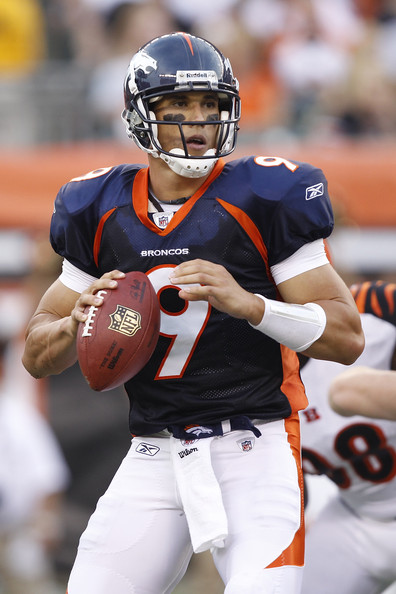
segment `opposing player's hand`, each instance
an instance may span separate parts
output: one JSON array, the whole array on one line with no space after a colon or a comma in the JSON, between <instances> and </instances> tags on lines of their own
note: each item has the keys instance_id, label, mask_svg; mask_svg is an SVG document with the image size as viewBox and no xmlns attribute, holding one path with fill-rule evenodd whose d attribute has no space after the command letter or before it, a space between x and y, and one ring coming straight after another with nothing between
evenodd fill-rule
<instances>
[{"instance_id":1,"label":"opposing player's hand","mask_svg":"<svg viewBox=\"0 0 396 594\"><path fill-rule=\"evenodd\" d=\"M170 276L171 283L181 287L179 294L180 298L189 301L208 301L213 307L234 317L245 319L255 325L261 321L264 311L264 302L258 297L242 288L224 267L205 260L196 259L182 263L173 270Z\"/></svg>"},{"instance_id":2,"label":"opposing player's hand","mask_svg":"<svg viewBox=\"0 0 396 594\"><path fill-rule=\"evenodd\" d=\"M76 333L79 322L85 322L87 318L87 314L84 313L84 309L88 306L100 307L103 303L103 299L100 294L100 290L111 290L117 288L117 279L121 279L125 277L124 273L118 270L113 270L113 271L106 273L99 279L98 279L82 292L75 305L71 313L71 320L75 323Z\"/></svg>"}]
</instances>

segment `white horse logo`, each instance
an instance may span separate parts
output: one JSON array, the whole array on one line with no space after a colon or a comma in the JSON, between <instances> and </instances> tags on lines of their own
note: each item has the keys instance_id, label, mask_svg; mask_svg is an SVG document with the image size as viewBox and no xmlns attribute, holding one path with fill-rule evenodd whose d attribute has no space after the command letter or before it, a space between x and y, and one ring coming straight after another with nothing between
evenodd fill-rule
<instances>
[{"instance_id":1,"label":"white horse logo","mask_svg":"<svg viewBox=\"0 0 396 594\"><path fill-rule=\"evenodd\" d=\"M191 434L198 436L203 433L204 434L209 434L209 435L213 433L213 430L209 428L202 426L194 426L196 427L192 427L186 430L186 433Z\"/></svg>"},{"instance_id":2,"label":"white horse logo","mask_svg":"<svg viewBox=\"0 0 396 594\"><path fill-rule=\"evenodd\" d=\"M138 70L142 70L146 75L153 71L157 70L157 61L149 55L143 50L134 55L131 61L129 67L129 71L134 74L129 78L129 89L133 95L137 90L135 82L135 75Z\"/></svg>"}]
</instances>

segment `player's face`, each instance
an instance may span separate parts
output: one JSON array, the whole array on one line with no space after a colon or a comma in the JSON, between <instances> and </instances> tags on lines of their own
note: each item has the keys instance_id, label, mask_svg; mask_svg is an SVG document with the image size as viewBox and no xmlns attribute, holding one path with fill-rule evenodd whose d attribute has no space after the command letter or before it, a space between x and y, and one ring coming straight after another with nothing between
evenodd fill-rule
<instances>
[{"instance_id":1,"label":"player's face","mask_svg":"<svg viewBox=\"0 0 396 594\"><path fill-rule=\"evenodd\" d=\"M219 101L216 93L195 91L165 96L154 106L156 118L160 120L172 122L196 121L201 123L182 126L189 154L193 156L203 155L207 150L215 147L218 126L212 125L205 125L205 122L215 121L219 119ZM174 148L183 148L179 127L174 125L158 125L158 139L163 149L169 151Z\"/></svg>"}]
</instances>

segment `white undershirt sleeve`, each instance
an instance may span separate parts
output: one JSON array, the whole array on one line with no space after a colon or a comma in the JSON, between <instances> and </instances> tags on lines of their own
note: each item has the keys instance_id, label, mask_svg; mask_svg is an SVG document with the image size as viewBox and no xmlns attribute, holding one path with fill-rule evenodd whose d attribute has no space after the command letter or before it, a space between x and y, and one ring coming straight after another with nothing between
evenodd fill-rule
<instances>
[{"instance_id":1,"label":"white undershirt sleeve","mask_svg":"<svg viewBox=\"0 0 396 594\"><path fill-rule=\"evenodd\" d=\"M62 271L59 277L59 279L65 286L74 291L81 293L91 285L97 278L86 273L81 270L69 262L68 260L64 259L62 266Z\"/></svg>"},{"instance_id":2,"label":"white undershirt sleeve","mask_svg":"<svg viewBox=\"0 0 396 594\"><path fill-rule=\"evenodd\" d=\"M283 261L275 265L270 268L274 280L277 285L309 270L316 268L329 263L325 249L324 242L321 238L309 243L305 244L289 257Z\"/></svg>"}]
</instances>

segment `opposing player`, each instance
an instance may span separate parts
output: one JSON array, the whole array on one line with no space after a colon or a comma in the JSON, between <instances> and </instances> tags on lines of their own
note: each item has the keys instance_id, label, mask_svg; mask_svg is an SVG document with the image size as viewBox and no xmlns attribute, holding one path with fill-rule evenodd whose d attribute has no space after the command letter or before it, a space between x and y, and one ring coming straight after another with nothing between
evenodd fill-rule
<instances>
[{"instance_id":1,"label":"opposing player","mask_svg":"<svg viewBox=\"0 0 396 594\"><path fill-rule=\"evenodd\" d=\"M83 533L69 583L69 594L151 594L170 593L183 575L193 551L211 550L227 594L299 593L304 559L304 539L298 410L307 406L295 351L306 351L309 355L351 364L361 352L364 340L357 308L346 286L328 263L322 240L332 232L333 220L324 173L312 166L276 157L256 156L227 163L222 159L234 150L240 112L238 85L228 60L208 41L181 32L157 38L142 47L132 59L125 79L125 119L129 136L147 153L149 166L123 165L101 169L71 180L58 194L51 226L52 247L64 257L63 273L42 299L28 329L24 363L34 376L58 373L76 361L75 336L86 305L100 305L99 289L112 289L127 270L142 270L151 278L161 304L161 337L148 365L125 385L130 401L131 448Z\"/></svg>"},{"instance_id":2,"label":"opposing player","mask_svg":"<svg viewBox=\"0 0 396 594\"><path fill-rule=\"evenodd\" d=\"M346 418L335 413L330 407L328 400L330 385L337 386L337 377L345 372L344 366L328 361L309 360L301 372L309 401L309 407L300 413L304 472L326 474L339 488L308 528L306 540L306 564L303 580L302 594L379 594L396 581L396 423L376 418L368 418L356 415ZM396 285L382 282L367 282L351 288L361 314L366 340L365 350L348 372L361 365L384 374L393 368L396 360Z\"/></svg>"}]
</instances>

